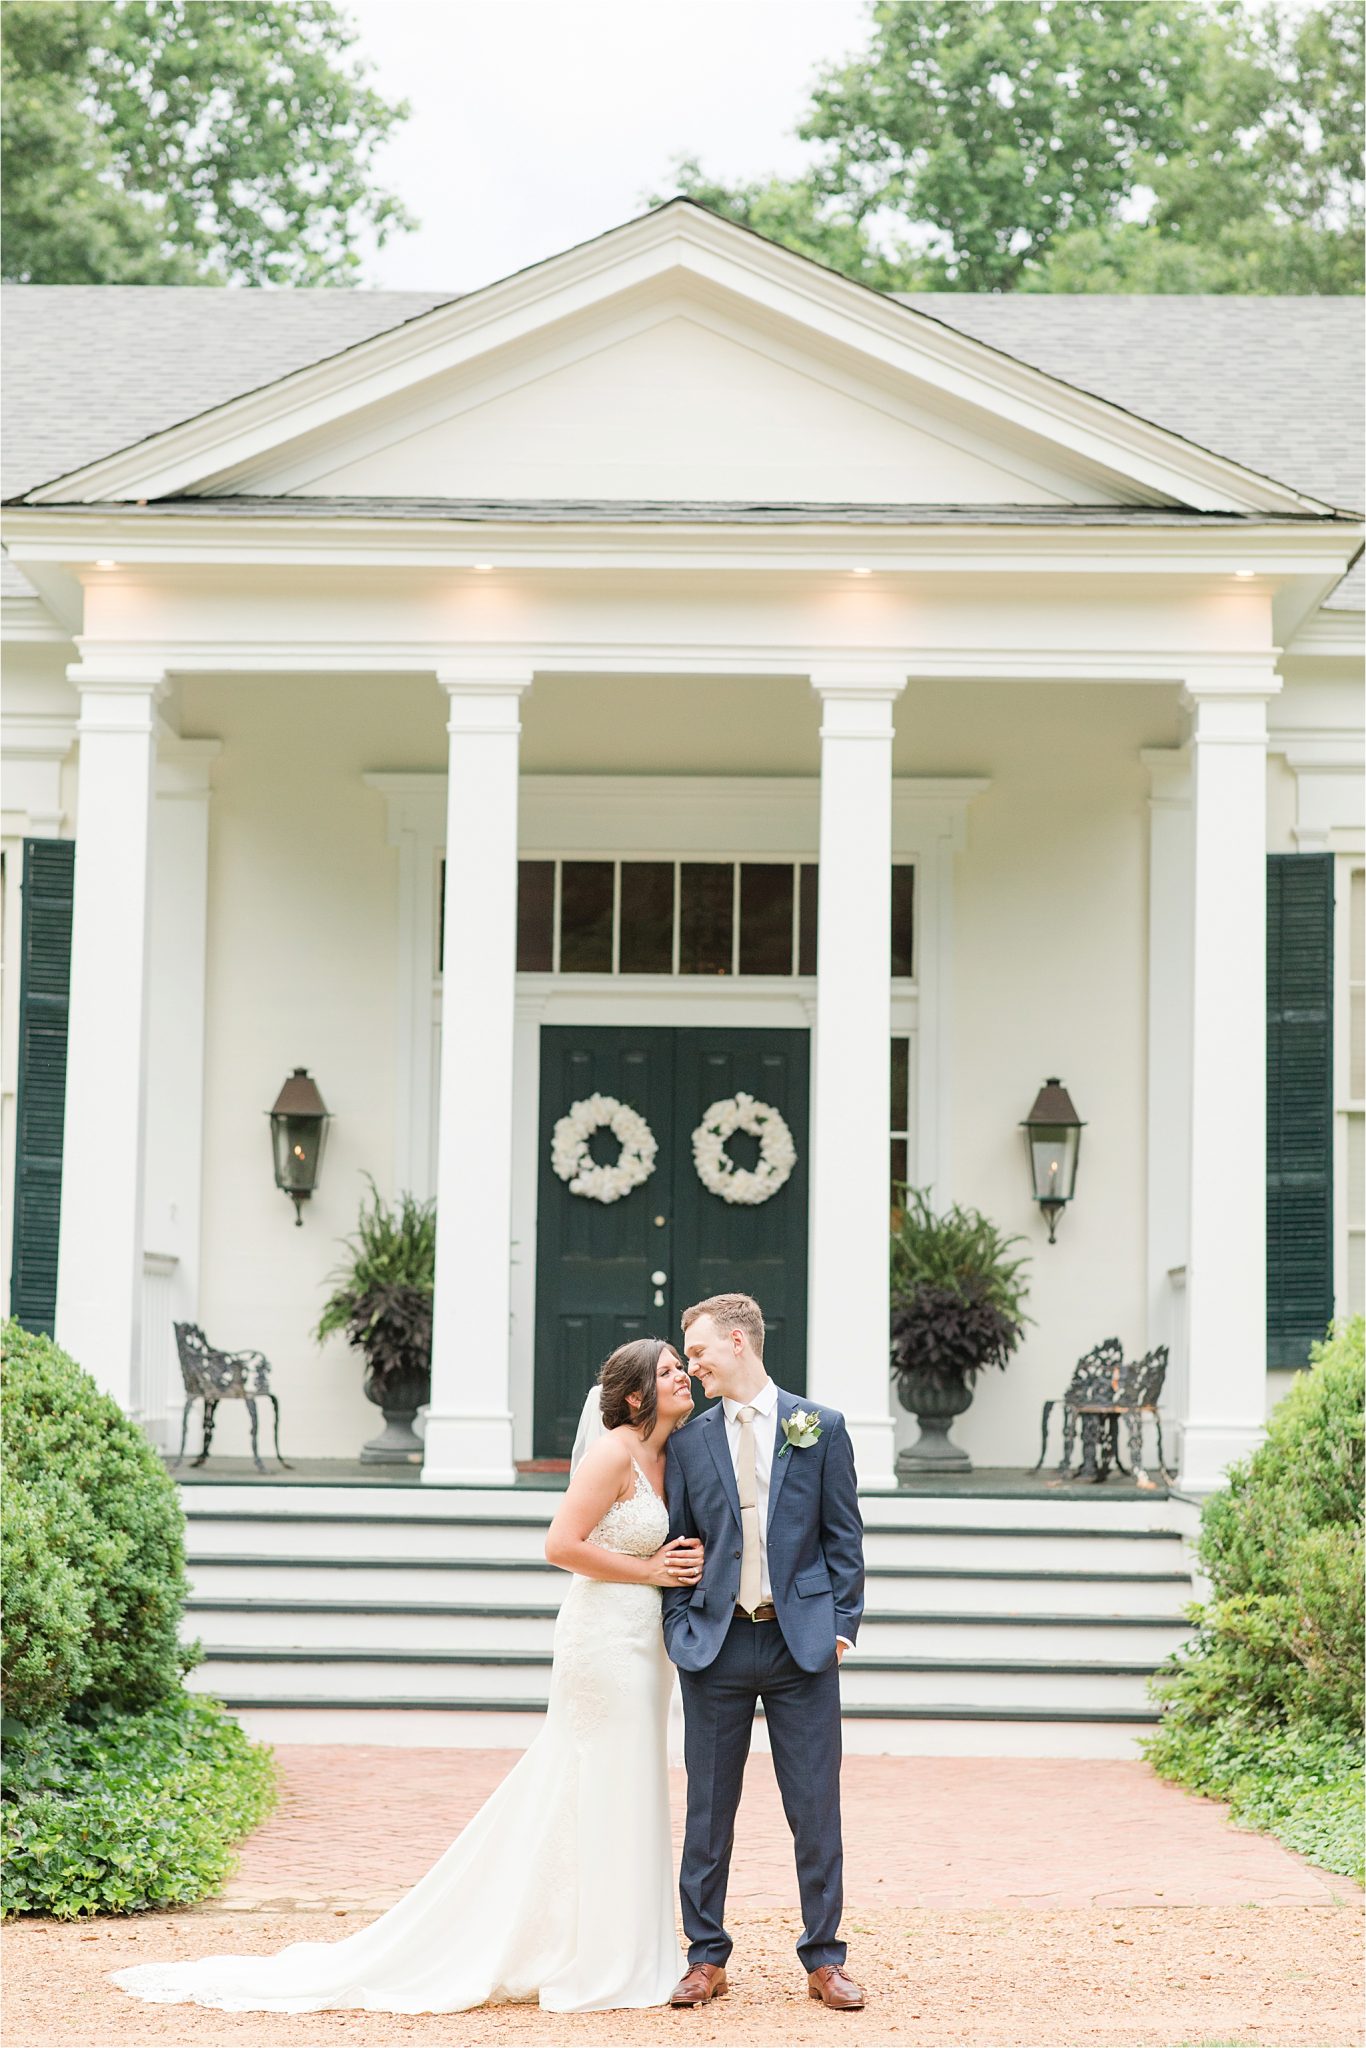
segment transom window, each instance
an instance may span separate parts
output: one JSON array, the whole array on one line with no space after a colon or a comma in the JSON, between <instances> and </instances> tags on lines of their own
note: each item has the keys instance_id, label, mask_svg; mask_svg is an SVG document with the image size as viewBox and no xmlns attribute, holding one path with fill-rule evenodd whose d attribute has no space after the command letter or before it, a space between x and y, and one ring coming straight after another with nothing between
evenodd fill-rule
<instances>
[{"instance_id":1,"label":"transom window","mask_svg":"<svg viewBox=\"0 0 1366 2048\"><path fill-rule=\"evenodd\" d=\"M784 861L602 860L560 858L519 861L517 968L522 973L768 977L811 976L817 972L818 867L815 863ZM890 975L909 979L914 973L914 868L898 863L892 869Z\"/></svg>"}]
</instances>

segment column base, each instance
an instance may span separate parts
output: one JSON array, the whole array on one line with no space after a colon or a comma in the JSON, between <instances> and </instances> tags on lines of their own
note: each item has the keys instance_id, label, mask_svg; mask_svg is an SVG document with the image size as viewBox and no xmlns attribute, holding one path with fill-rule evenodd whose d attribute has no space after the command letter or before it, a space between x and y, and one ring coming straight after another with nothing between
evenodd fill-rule
<instances>
[{"instance_id":1,"label":"column base","mask_svg":"<svg viewBox=\"0 0 1366 2048\"><path fill-rule=\"evenodd\" d=\"M1187 1421L1182 1434L1181 1461L1178 1489L1183 1492L1206 1494L1219 1490L1225 1485L1228 1465L1254 1452L1265 1436L1264 1426L1259 1423Z\"/></svg>"},{"instance_id":2,"label":"column base","mask_svg":"<svg viewBox=\"0 0 1366 2048\"><path fill-rule=\"evenodd\" d=\"M859 1492L894 1490L897 1484L895 1465L895 1424L890 1416L857 1418L846 1413L845 1420L853 1447Z\"/></svg>"},{"instance_id":3,"label":"column base","mask_svg":"<svg viewBox=\"0 0 1366 2048\"><path fill-rule=\"evenodd\" d=\"M429 1410L426 1417L422 1479L423 1483L475 1486L512 1486L517 1475L513 1458L513 1420L511 1414L439 1414Z\"/></svg>"}]
</instances>

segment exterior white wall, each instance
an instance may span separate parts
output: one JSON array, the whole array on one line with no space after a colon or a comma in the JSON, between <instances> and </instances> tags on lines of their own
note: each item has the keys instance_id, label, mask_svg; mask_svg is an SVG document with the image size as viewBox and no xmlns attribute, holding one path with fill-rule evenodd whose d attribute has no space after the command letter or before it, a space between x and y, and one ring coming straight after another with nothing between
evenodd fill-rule
<instances>
[{"instance_id":1,"label":"exterior white wall","mask_svg":"<svg viewBox=\"0 0 1366 2048\"><path fill-rule=\"evenodd\" d=\"M1180 736L1175 692L1157 687L911 683L898 709L895 772L977 773L990 777L991 788L973 804L955 874L952 1195L1028 1241L1033 1326L1006 1372L981 1375L974 1405L953 1432L980 1466L1032 1464L1037 1454L1041 1402L1064 1388L1076 1358L1105 1336L1119 1335L1128 1354L1146 1347L1146 943L1149 777L1140 750L1176 744ZM1084 1121L1075 1204L1062 1216L1053 1247L1032 1194L1020 1122L1049 1074L1061 1075Z\"/></svg>"},{"instance_id":2,"label":"exterior white wall","mask_svg":"<svg viewBox=\"0 0 1366 2048\"><path fill-rule=\"evenodd\" d=\"M353 1227L368 1170L389 1191L393 1132L396 855L386 844L383 802L360 780L365 770L415 762L435 766L444 758L443 708L434 682L252 678L185 682L178 707L183 732L217 738L210 836L200 1320L216 1345L260 1348L270 1357L281 1405L284 1455L352 1455L381 1422L360 1391L360 1361L337 1337L320 1350L311 1337L341 1237ZM274 1186L266 1112L294 1066L308 1066L334 1116L320 1186L296 1230L292 1205ZM231 1403L220 1409L215 1448L241 1455L247 1448L246 1415Z\"/></svg>"}]
</instances>

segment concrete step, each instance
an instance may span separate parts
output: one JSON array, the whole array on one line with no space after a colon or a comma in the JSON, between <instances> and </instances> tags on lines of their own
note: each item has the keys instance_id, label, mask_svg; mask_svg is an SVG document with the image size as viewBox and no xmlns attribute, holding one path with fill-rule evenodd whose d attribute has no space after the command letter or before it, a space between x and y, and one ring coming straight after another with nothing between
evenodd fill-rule
<instances>
[{"instance_id":1,"label":"concrete step","mask_svg":"<svg viewBox=\"0 0 1366 2048\"><path fill-rule=\"evenodd\" d=\"M1125 1709L1109 1714L1086 1709L1071 1714L959 1709L908 1709L894 1716L875 1709L849 1711L843 1716L842 1741L847 1754L994 1757L1134 1758L1152 1717ZM524 1748L545 1722L542 1714L518 1705L472 1700L441 1708L426 1700L406 1699L341 1706L325 1699L253 1700L245 1696L234 1701L234 1711L251 1736L271 1743L362 1744L407 1747ZM770 1748L762 1714L755 1724L752 1747L761 1752Z\"/></svg>"},{"instance_id":2,"label":"concrete step","mask_svg":"<svg viewBox=\"0 0 1366 2048\"><path fill-rule=\"evenodd\" d=\"M327 1650L342 1642L360 1653L550 1653L553 1637L555 1608L425 1602L371 1602L340 1607L336 1601L269 1601L212 1597L193 1599L186 1613L185 1632L231 1649L259 1649L275 1654L298 1650ZM858 1655L946 1657L965 1662L1010 1656L1034 1661L1098 1661L1158 1663L1176 1649L1190 1631L1183 1621L1160 1615L1086 1616L1051 1613L1024 1615L1001 1612L964 1616L877 1608L867 1611L861 1630Z\"/></svg>"},{"instance_id":3,"label":"concrete step","mask_svg":"<svg viewBox=\"0 0 1366 2048\"><path fill-rule=\"evenodd\" d=\"M448 1705L454 1698L545 1707L552 1667L549 1653L398 1652L359 1654L348 1648L281 1653L214 1646L191 1677L191 1688L231 1702L238 1695L287 1701L305 1696L361 1704L403 1697ZM1147 1687L1151 1665L1059 1664L1006 1659L969 1665L955 1659L879 1658L856 1652L846 1659L841 1682L844 1711L960 1708L1068 1712L1081 1709L1148 1711Z\"/></svg>"},{"instance_id":4,"label":"concrete step","mask_svg":"<svg viewBox=\"0 0 1366 2048\"><path fill-rule=\"evenodd\" d=\"M488 1558L260 1555L202 1552L193 1547L187 1560L194 1597L217 1595L245 1599L333 1599L341 1608L372 1600L428 1599L510 1607L558 1606L567 1582L565 1573L534 1559ZM1178 1617L1190 1596L1189 1576L1182 1570L1039 1570L951 1565L869 1566L866 1597L870 1607L920 1607L955 1615L1004 1607L1018 1612L1125 1613L1151 1612Z\"/></svg>"},{"instance_id":5,"label":"concrete step","mask_svg":"<svg viewBox=\"0 0 1366 2048\"><path fill-rule=\"evenodd\" d=\"M259 1518L307 1522L324 1518L369 1526L386 1523L491 1520L547 1527L563 1495L557 1488L459 1488L408 1486L247 1485L209 1482L181 1486L181 1500L190 1525L220 1517L246 1524ZM1159 1494L1150 1498L1095 1488L1082 1498L962 1495L864 1494L860 1503L866 1531L975 1527L997 1529L1099 1534L1169 1533L1182 1527L1182 1504Z\"/></svg>"},{"instance_id":6,"label":"concrete step","mask_svg":"<svg viewBox=\"0 0 1366 2048\"><path fill-rule=\"evenodd\" d=\"M444 1518L253 1512L196 1514L189 1527L195 1557L329 1558L362 1554L385 1560L487 1559L543 1562L546 1524L526 1516L463 1515ZM1015 1570L1169 1570L1182 1566L1181 1537L1175 1530L1072 1529L1016 1526L872 1523L865 1530L865 1557L870 1567L957 1564L969 1569L1000 1567Z\"/></svg>"}]
</instances>

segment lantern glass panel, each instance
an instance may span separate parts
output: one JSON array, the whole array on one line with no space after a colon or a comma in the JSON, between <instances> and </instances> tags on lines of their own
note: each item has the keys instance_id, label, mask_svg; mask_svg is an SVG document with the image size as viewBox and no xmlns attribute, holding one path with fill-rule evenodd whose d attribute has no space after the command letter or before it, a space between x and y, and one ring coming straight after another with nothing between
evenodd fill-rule
<instances>
[{"instance_id":1,"label":"lantern glass panel","mask_svg":"<svg viewBox=\"0 0 1366 2048\"><path fill-rule=\"evenodd\" d=\"M1074 1191L1080 1130L1073 1126L1032 1126L1028 1131L1035 1196L1038 1201L1069 1201Z\"/></svg>"},{"instance_id":2,"label":"lantern glass panel","mask_svg":"<svg viewBox=\"0 0 1366 2048\"><path fill-rule=\"evenodd\" d=\"M314 1117L273 1116L271 1120L277 1185L288 1192L311 1192L317 1183L325 1141L326 1119Z\"/></svg>"}]
</instances>

